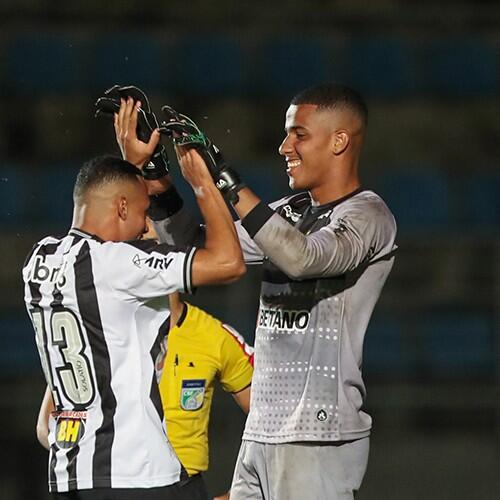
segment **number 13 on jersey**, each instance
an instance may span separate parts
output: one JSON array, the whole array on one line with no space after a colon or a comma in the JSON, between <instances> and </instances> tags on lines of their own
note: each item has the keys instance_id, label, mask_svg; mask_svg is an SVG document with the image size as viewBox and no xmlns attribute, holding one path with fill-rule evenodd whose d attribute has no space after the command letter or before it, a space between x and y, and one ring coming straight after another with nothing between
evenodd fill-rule
<instances>
[{"instance_id":1,"label":"number 13 on jersey","mask_svg":"<svg viewBox=\"0 0 500 500\"><path fill-rule=\"evenodd\" d=\"M50 321L49 335L47 335L44 322L44 311L40 308L31 309L31 315L36 335L36 341L46 379L52 391L62 391L66 399L74 405L75 409L87 407L94 400L95 390L95 384L91 372L90 362L85 353L85 341L79 321L73 312L62 307L52 310ZM50 344L54 348L58 349L60 356L49 356ZM57 382L53 378L53 373L57 374Z\"/></svg>"}]
</instances>

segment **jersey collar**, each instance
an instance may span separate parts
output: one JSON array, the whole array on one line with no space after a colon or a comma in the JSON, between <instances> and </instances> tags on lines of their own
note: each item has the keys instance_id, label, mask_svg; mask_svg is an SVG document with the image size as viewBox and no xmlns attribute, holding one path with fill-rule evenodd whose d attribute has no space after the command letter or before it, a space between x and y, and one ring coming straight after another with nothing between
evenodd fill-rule
<instances>
[{"instance_id":1,"label":"jersey collar","mask_svg":"<svg viewBox=\"0 0 500 500\"><path fill-rule=\"evenodd\" d=\"M103 240L97 236L82 230L78 228L71 228L68 233L69 235L87 239L92 239L102 243L105 241Z\"/></svg>"},{"instance_id":2,"label":"jersey collar","mask_svg":"<svg viewBox=\"0 0 500 500\"><path fill-rule=\"evenodd\" d=\"M361 192L364 191L364 187L359 187L350 193L336 200L327 203L322 205L315 206L311 205L310 209L311 213L316 213L331 209Z\"/></svg>"}]
</instances>

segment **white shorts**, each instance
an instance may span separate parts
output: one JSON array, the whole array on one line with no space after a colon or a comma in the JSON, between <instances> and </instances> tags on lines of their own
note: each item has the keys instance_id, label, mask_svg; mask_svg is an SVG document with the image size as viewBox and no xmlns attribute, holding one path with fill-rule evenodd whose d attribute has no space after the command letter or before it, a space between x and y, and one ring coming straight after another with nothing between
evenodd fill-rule
<instances>
[{"instance_id":1,"label":"white shorts","mask_svg":"<svg viewBox=\"0 0 500 500\"><path fill-rule=\"evenodd\" d=\"M230 500L353 500L355 492L359 489L366 470L369 452L369 437L337 444L308 442L302 443L269 444L243 440L240 449L232 482Z\"/></svg>"}]
</instances>

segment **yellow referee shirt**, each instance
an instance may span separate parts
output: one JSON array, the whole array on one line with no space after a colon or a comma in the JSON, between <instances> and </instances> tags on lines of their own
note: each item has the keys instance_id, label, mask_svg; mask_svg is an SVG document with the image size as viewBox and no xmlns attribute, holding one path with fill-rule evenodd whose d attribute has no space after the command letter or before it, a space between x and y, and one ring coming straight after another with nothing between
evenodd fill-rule
<instances>
[{"instance_id":1,"label":"yellow referee shirt","mask_svg":"<svg viewBox=\"0 0 500 500\"><path fill-rule=\"evenodd\" d=\"M195 306L187 304L177 324L169 331L167 353L159 385L167 426L168 437L182 463L190 475L207 470L209 458L208 445L208 426L215 379L219 380L224 390L233 393L237 393L250 385L253 372L253 350L235 330Z\"/></svg>"}]
</instances>

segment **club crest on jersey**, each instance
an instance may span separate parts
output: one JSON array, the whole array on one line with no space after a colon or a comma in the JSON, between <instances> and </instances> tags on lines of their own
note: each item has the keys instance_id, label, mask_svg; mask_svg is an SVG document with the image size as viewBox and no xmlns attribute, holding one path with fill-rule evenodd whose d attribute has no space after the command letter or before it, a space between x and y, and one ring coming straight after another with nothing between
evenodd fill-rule
<instances>
[{"instance_id":1,"label":"club crest on jersey","mask_svg":"<svg viewBox=\"0 0 500 500\"><path fill-rule=\"evenodd\" d=\"M283 208L285 217L291 219L294 223L298 222L301 216L302 215L298 213L293 211L290 205L284 205Z\"/></svg>"},{"instance_id":2,"label":"club crest on jersey","mask_svg":"<svg viewBox=\"0 0 500 500\"><path fill-rule=\"evenodd\" d=\"M345 221L343 218L339 218L338 220L337 218L337 224L335 228L334 227L334 232L337 234L343 233L343 232L347 231L347 226Z\"/></svg>"},{"instance_id":3,"label":"club crest on jersey","mask_svg":"<svg viewBox=\"0 0 500 500\"><path fill-rule=\"evenodd\" d=\"M138 268L142 268L143 265L147 265L149 267L153 269L157 269L164 270L168 268L171 263L173 259L172 258L168 259L167 257L158 257L152 256L141 258L137 253L132 259L133 264Z\"/></svg>"},{"instance_id":4,"label":"club crest on jersey","mask_svg":"<svg viewBox=\"0 0 500 500\"><path fill-rule=\"evenodd\" d=\"M321 422L323 422L327 420L328 416L327 412L323 409L321 409L317 412L316 416L317 420Z\"/></svg>"},{"instance_id":5,"label":"club crest on jersey","mask_svg":"<svg viewBox=\"0 0 500 500\"><path fill-rule=\"evenodd\" d=\"M309 323L310 315L309 311L305 310L292 310L270 309L261 307L258 319L258 326L261 327L287 331L298 330L302 330L306 329Z\"/></svg>"},{"instance_id":6,"label":"club crest on jersey","mask_svg":"<svg viewBox=\"0 0 500 500\"><path fill-rule=\"evenodd\" d=\"M56 417L56 428L55 433L56 443L59 448L71 448L79 443L85 432L85 425L87 412L83 411L64 411L53 415Z\"/></svg>"},{"instance_id":7,"label":"club crest on jersey","mask_svg":"<svg viewBox=\"0 0 500 500\"><path fill-rule=\"evenodd\" d=\"M182 409L189 411L197 410L201 408L203 404L205 392L206 379L188 379L186 380L182 380L181 395L180 404Z\"/></svg>"}]
</instances>

